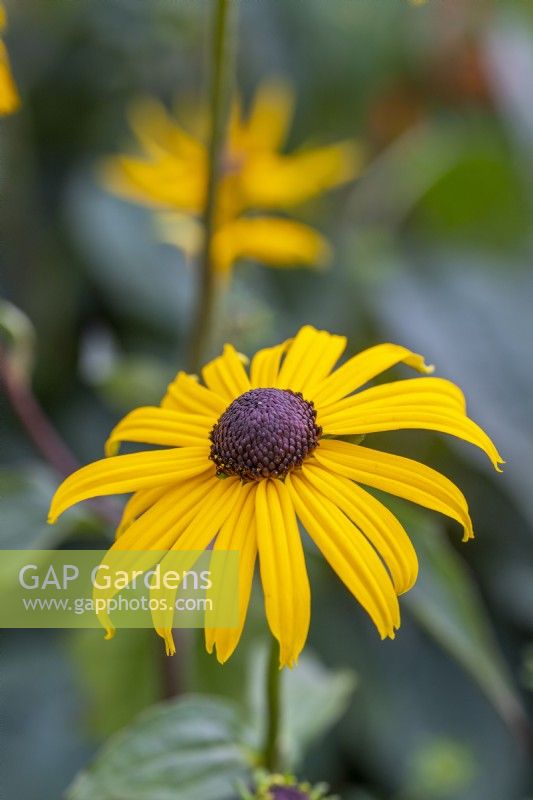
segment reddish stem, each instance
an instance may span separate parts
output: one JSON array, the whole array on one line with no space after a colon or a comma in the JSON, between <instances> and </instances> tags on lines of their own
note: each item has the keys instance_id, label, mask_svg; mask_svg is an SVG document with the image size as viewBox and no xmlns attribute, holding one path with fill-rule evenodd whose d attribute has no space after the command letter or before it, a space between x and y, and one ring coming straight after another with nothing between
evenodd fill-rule
<instances>
[{"instance_id":1,"label":"reddish stem","mask_svg":"<svg viewBox=\"0 0 533 800\"><path fill-rule=\"evenodd\" d=\"M43 457L62 477L66 477L79 468L79 463L50 421L34 394L30 384L18 374L11 363L5 348L0 347L0 381L3 385L5 393L14 412L36 449ZM90 502L92 506L102 519L114 526L120 521L120 511L115 504L103 499L97 499Z\"/></svg>"}]
</instances>

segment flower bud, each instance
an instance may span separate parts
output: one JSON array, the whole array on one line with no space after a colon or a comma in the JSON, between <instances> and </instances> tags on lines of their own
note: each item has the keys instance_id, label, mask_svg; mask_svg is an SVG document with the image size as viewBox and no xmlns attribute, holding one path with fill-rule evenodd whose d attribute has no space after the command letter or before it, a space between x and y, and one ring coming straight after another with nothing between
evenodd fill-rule
<instances>
[{"instance_id":1,"label":"flower bud","mask_svg":"<svg viewBox=\"0 0 533 800\"><path fill-rule=\"evenodd\" d=\"M323 784L313 787L308 783L298 783L294 776L272 775L261 773L256 776L256 790L255 794L246 793L244 796L245 800L337 800L327 794L327 787Z\"/></svg>"}]
</instances>

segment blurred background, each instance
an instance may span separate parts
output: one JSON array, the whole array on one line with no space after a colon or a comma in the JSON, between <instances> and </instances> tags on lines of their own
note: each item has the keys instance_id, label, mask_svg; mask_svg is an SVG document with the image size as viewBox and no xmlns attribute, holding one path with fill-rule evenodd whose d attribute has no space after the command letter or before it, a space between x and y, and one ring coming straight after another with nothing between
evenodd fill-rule
<instances>
[{"instance_id":1,"label":"blurred background","mask_svg":"<svg viewBox=\"0 0 533 800\"><path fill-rule=\"evenodd\" d=\"M297 217L319 229L332 242L335 255L329 271L271 269L240 261L221 316L220 336L247 352L285 338L305 322L350 336L350 353L383 341L395 341L422 353L467 394L471 416L489 431L508 463L498 476L473 449L428 433L374 434L368 444L425 461L457 481L470 501L477 538L463 547L457 525L396 501L389 504L409 528L421 557L418 586L402 599L403 625L395 642L381 643L366 617L313 552L309 556L314 588L311 644L319 689L336 722L332 735L317 738L297 773L313 780L326 779L344 800L529 800L533 795L529 715L533 708L533 417L532 412L533 6L526 2L438 0L416 5L400 0L250 0L239 3L237 83L246 103L263 79L278 76L294 86L297 100L288 147L356 138L366 153L360 179L299 209ZM184 364L195 283L195 269L175 247L159 242L151 212L105 192L96 173L101 157L132 149L126 109L136 97L149 94L175 107L185 124L188 110L205 104L210 1L126 0L18 0L7 4L10 24L6 39L24 109L0 122L0 297L6 302L0 326L32 352L34 393L81 464L100 457L108 430L131 407L158 402L167 383ZM0 642L0 796L9 800L57 800L106 738L167 693L169 679L184 689L228 696L245 706L244 676L250 676L263 626L260 596L235 659L221 669L203 654L194 636L184 642L180 662L163 668L159 641L152 631L123 631L109 644L98 631L2 631ZM53 530L45 526L47 503L60 477L35 450L5 396L0 397L0 548L107 546L113 529L88 508L72 512Z\"/></svg>"}]
</instances>

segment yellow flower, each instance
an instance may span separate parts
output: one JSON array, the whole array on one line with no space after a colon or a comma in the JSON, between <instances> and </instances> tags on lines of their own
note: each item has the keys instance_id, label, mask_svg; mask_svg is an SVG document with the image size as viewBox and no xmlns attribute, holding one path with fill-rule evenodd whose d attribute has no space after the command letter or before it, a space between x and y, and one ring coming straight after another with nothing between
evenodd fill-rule
<instances>
[{"instance_id":1,"label":"yellow flower","mask_svg":"<svg viewBox=\"0 0 533 800\"><path fill-rule=\"evenodd\" d=\"M216 230L213 246L215 266L219 273L227 275L238 258L253 258L273 266L318 265L328 260L329 249L323 237L310 227L294 220L265 213L275 211L283 212L353 178L359 170L361 158L358 147L351 142L308 148L286 155L280 152L285 142L292 117L293 96L284 84L268 83L258 90L250 114L244 118L238 102L234 104L230 118L217 203ZM132 201L151 206L158 211L163 238L193 255L197 252L201 231L195 221L204 209L208 171L208 153L204 144L183 130L177 121L154 99L145 99L132 107L131 122L141 148L141 157L120 156L109 158L103 165L104 182L114 192Z\"/></svg>"},{"instance_id":2,"label":"yellow flower","mask_svg":"<svg viewBox=\"0 0 533 800\"><path fill-rule=\"evenodd\" d=\"M0 116L11 114L19 108L20 104L20 99L11 72L9 58L5 45L0 38ZM0 2L0 37L5 30L7 22L6 14L4 5Z\"/></svg>"},{"instance_id":3,"label":"yellow flower","mask_svg":"<svg viewBox=\"0 0 533 800\"><path fill-rule=\"evenodd\" d=\"M236 629L206 629L206 646L224 663L236 648L245 622L256 560L258 554L268 623L280 646L280 665L294 665L306 641L310 617L310 589L297 519L343 582L368 613L382 636L393 638L401 620L397 596L411 588L417 578L417 557L407 533L395 516L362 485L388 492L444 514L462 524L465 541L473 536L466 498L445 476L418 462L341 440L344 436L402 429L425 429L450 434L482 448L498 471L502 459L487 434L467 416L464 397L457 385L438 377L419 377L360 389L381 372L402 362L422 373L433 372L420 356L396 344L382 344L364 351L334 369L346 345L346 338L304 326L291 341L256 352L247 373L244 360L231 345L202 369L202 382L180 371L159 407L140 408L129 413L113 430L106 444L107 458L82 468L64 481L53 498L49 517L52 523L69 507L92 496L131 492L113 550L195 551L205 549L215 539L214 549L240 551L240 623ZM162 445L165 449L115 456L122 441ZM173 653L171 631L158 630Z\"/></svg>"}]
</instances>

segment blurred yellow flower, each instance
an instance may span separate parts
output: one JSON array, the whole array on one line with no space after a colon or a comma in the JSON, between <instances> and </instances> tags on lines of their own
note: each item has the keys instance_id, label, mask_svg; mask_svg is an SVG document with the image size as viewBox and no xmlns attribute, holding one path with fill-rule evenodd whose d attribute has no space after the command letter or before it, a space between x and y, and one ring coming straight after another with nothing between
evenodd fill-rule
<instances>
[{"instance_id":1,"label":"blurred yellow flower","mask_svg":"<svg viewBox=\"0 0 533 800\"><path fill-rule=\"evenodd\" d=\"M465 541L474 535L466 498L448 478L420 462L342 440L351 435L403 429L422 429L449 434L481 448L499 471L502 459L488 435L468 417L464 395L455 384L437 377L421 377L360 389L386 369L402 362L421 373L433 372L421 356L390 342L369 348L334 369L346 346L346 338L304 326L293 339L255 353L247 372L246 360L230 345L202 370L203 385L193 376L180 372L160 405L133 410L113 430L106 445L107 458L84 467L65 480L52 499L50 523L72 505L93 496L132 492L110 554L122 551L155 551L148 570L161 558L157 551L203 551L214 540L214 551L239 551L239 589L240 619L237 628L206 628L206 646L224 663L236 649L245 622L256 561L258 555L268 623L280 646L280 666L294 664L306 642L311 612L310 589L298 519L338 576L371 617L382 638L393 638L401 620L397 596L411 588L417 578L417 553L399 520L363 486L387 492L441 513L462 524ZM163 449L116 456L123 441L160 445ZM174 652L171 629L157 628L170 654Z\"/></svg>"},{"instance_id":2,"label":"blurred yellow flower","mask_svg":"<svg viewBox=\"0 0 533 800\"><path fill-rule=\"evenodd\" d=\"M0 38L0 116L11 114L19 108L20 104L20 100L16 86L12 76L8 54L5 45ZM0 2L0 37L5 30L7 22L6 13L4 5Z\"/></svg>"},{"instance_id":3,"label":"blurred yellow flower","mask_svg":"<svg viewBox=\"0 0 533 800\"><path fill-rule=\"evenodd\" d=\"M249 257L273 266L317 266L327 262L330 250L324 238L314 229L287 217L272 216L270 212L287 212L293 207L354 178L360 169L361 157L359 148L353 141L303 149L287 155L281 153L292 120L294 101L293 94L283 83L268 83L259 87L248 116L244 116L238 102L234 102L230 117L218 196L213 251L215 267L219 273L227 275L236 259ZM208 171L208 154L205 144L185 131L160 103L151 98L135 103L131 111L131 123L142 150L141 157L121 155L107 159L103 166L104 182L110 190L132 201L151 206L158 211L162 237L192 256L197 253L201 236L200 216L205 205Z\"/></svg>"}]
</instances>

